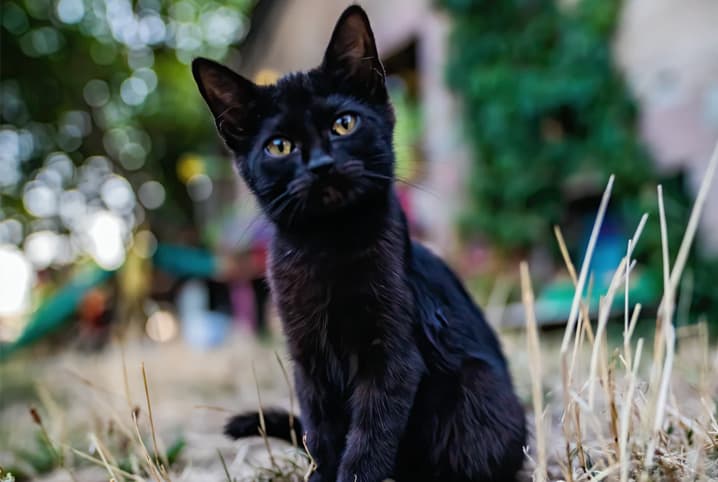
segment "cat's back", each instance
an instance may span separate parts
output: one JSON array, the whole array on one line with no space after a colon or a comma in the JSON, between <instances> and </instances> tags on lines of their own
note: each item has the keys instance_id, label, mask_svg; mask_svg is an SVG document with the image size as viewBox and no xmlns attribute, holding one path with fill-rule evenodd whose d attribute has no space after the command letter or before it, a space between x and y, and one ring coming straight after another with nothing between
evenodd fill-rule
<instances>
[{"instance_id":1,"label":"cat's back","mask_svg":"<svg viewBox=\"0 0 718 482\"><path fill-rule=\"evenodd\" d=\"M409 273L416 309L415 335L427 370L416 396L412 417L397 468L400 480L492 481L512 481L523 460L522 447L527 439L522 405L514 393L507 365L502 353L499 340L455 273L440 258L418 243L413 242ZM423 466L416 461L433 460L433 465Z\"/></svg>"}]
</instances>

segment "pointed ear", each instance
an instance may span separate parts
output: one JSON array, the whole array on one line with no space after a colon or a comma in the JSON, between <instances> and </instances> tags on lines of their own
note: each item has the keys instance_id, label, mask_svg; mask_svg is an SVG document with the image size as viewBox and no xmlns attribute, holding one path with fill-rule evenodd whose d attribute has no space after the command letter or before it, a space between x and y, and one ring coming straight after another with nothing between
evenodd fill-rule
<instances>
[{"instance_id":1,"label":"pointed ear","mask_svg":"<svg viewBox=\"0 0 718 482\"><path fill-rule=\"evenodd\" d=\"M378 55L374 37L369 20L364 10L356 4L347 8L340 17L335 27L321 66L322 70L330 75L338 81L353 81L356 85L367 88L367 93L373 96L378 95L386 97L385 78L385 72Z\"/></svg>"},{"instance_id":2,"label":"pointed ear","mask_svg":"<svg viewBox=\"0 0 718 482\"><path fill-rule=\"evenodd\" d=\"M242 111L246 111L249 103L253 100L256 95L257 88L255 84L226 67L216 62L203 58L196 58L192 63L192 72L200 92L214 116L218 126L222 131L220 123L223 117L228 114L235 119L241 115Z\"/></svg>"}]
</instances>

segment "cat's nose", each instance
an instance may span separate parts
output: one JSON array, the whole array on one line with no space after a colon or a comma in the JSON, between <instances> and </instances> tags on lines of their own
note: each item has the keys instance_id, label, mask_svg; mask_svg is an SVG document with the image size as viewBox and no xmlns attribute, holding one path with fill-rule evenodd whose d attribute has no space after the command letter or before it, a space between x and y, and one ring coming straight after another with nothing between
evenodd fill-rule
<instances>
[{"instance_id":1,"label":"cat's nose","mask_svg":"<svg viewBox=\"0 0 718 482\"><path fill-rule=\"evenodd\" d=\"M317 157L313 157L308 164L307 167L312 173L319 175L324 174L331 170L334 165L334 160L331 156L325 155Z\"/></svg>"}]
</instances>

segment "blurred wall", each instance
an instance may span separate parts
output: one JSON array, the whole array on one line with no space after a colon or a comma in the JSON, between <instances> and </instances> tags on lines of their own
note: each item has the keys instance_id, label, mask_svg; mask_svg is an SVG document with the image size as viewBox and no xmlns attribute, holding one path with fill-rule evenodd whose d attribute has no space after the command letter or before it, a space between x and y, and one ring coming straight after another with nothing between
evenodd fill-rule
<instances>
[{"instance_id":1,"label":"blurred wall","mask_svg":"<svg viewBox=\"0 0 718 482\"><path fill-rule=\"evenodd\" d=\"M718 138L718 0L627 0L616 42L618 60L641 104L641 133L648 144L660 169L667 171L685 169L692 190L695 194L701 182L710 156ZM718 183L713 183L702 222L701 242L713 255L718 253Z\"/></svg>"}]
</instances>

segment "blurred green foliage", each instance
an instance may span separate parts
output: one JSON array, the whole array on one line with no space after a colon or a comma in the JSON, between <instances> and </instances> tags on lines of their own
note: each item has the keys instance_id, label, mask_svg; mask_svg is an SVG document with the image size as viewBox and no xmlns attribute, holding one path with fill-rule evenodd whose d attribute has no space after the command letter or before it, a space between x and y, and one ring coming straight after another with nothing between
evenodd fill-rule
<instances>
[{"instance_id":1,"label":"blurred green foliage","mask_svg":"<svg viewBox=\"0 0 718 482\"><path fill-rule=\"evenodd\" d=\"M184 156L216 152L218 144L209 118L194 85L188 63L198 54L218 59L227 56L246 33L252 0L194 1L190 0L12 0L1 3L2 61L0 147L0 219L12 219L15 224L0 232L1 242L21 243L24 236L41 229L73 234L77 220L70 219L97 208L115 210L131 229L148 219L170 233L193 222L193 206L184 180L177 175L177 164ZM42 186L45 203L55 203L57 207L34 212L23 199L30 187ZM112 175L128 179L132 193L103 193L103 185ZM119 209L111 199L130 197Z\"/></svg>"},{"instance_id":2,"label":"blurred green foliage","mask_svg":"<svg viewBox=\"0 0 718 482\"><path fill-rule=\"evenodd\" d=\"M682 238L691 205L680 177L660 180L647 153L639 141L636 131L637 111L623 78L612 62L611 42L622 2L618 0L583 0L562 3L551 0L440 0L440 4L452 15L453 25L447 69L448 85L461 96L467 136L474 154L472 175L468 185L470 204L462 223L463 234L484 236L502 252L523 252L535 246L550 247L559 260L551 227L567 224L571 216L572 201L588 195L599 196L611 174L617 175L611 202L612 214L620 219L629 237L645 211L650 218L636 252L658 281L662 269L656 183L663 183L672 260ZM693 305L704 311L716 311L716 296L708 286L697 286ZM696 278L715 276L718 271L704 262L694 263ZM599 205L594 196L593 210Z\"/></svg>"}]
</instances>

